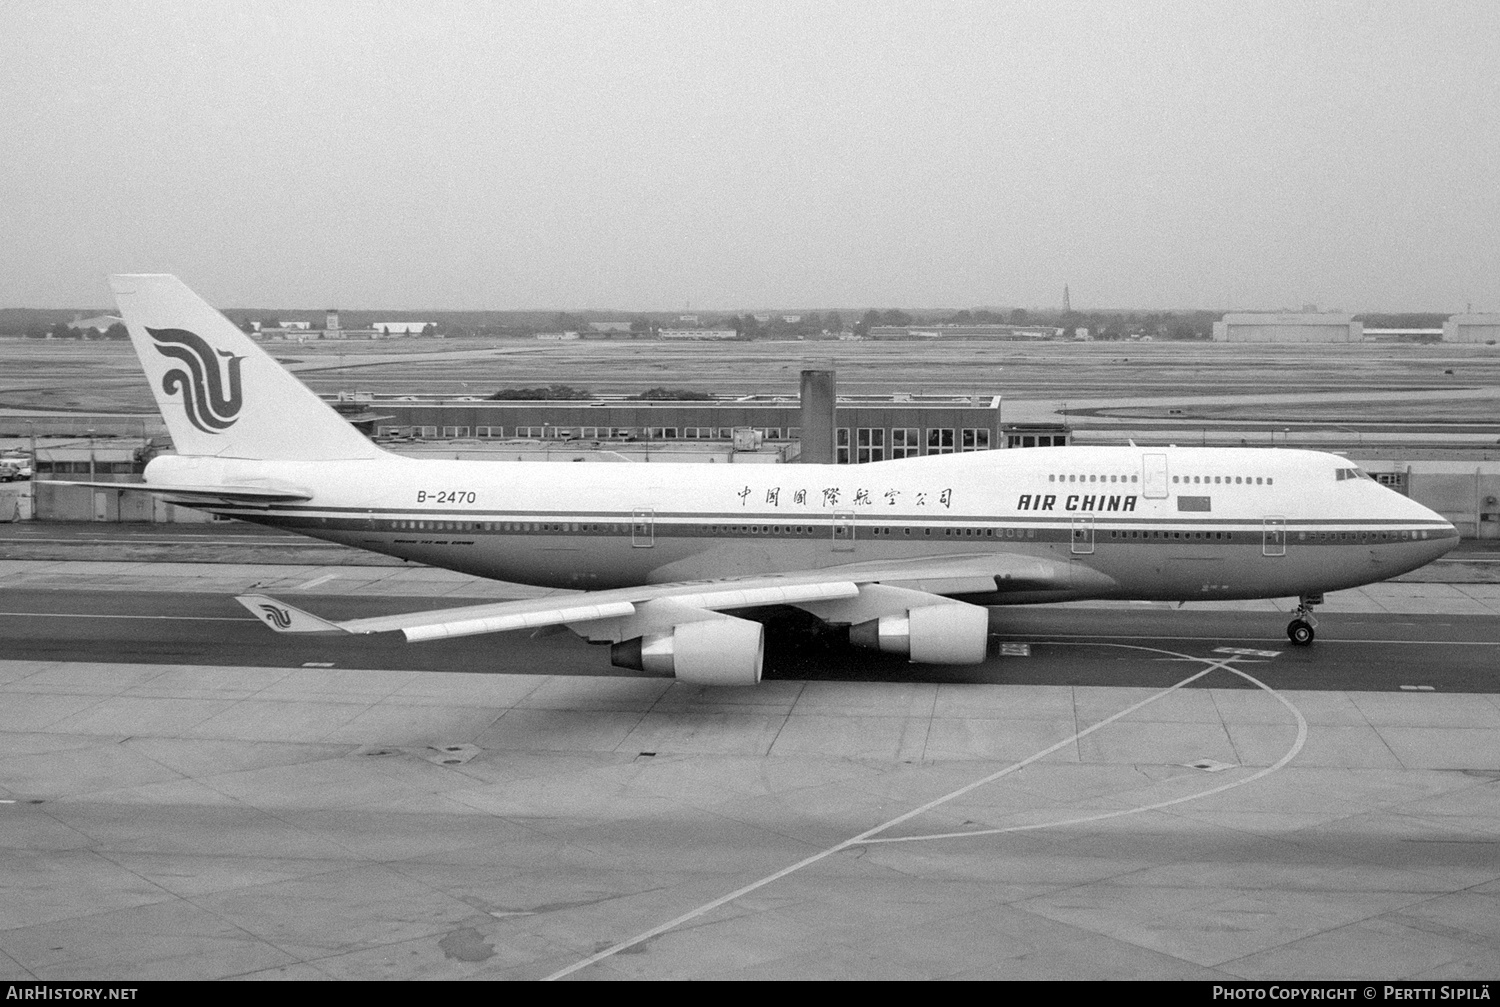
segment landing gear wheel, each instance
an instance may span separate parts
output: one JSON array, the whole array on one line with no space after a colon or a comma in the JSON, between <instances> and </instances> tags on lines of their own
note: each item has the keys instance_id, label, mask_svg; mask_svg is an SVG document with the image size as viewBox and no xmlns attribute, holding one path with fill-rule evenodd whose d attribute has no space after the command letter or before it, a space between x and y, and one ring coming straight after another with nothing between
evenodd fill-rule
<instances>
[{"instance_id":1,"label":"landing gear wheel","mask_svg":"<svg viewBox=\"0 0 1500 1007\"><path fill-rule=\"evenodd\" d=\"M1296 646L1308 646L1313 642L1315 635L1314 626L1302 619L1295 619L1287 626L1287 633L1290 640Z\"/></svg>"}]
</instances>

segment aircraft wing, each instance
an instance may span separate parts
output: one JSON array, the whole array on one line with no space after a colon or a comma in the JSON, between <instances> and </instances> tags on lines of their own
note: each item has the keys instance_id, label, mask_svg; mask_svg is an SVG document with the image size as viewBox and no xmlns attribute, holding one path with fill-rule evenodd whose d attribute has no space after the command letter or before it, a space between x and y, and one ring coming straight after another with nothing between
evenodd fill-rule
<instances>
[{"instance_id":1,"label":"aircraft wing","mask_svg":"<svg viewBox=\"0 0 1500 1007\"><path fill-rule=\"evenodd\" d=\"M303 501L312 499L312 493L300 489L284 487L241 485L207 486L202 485L176 486L157 483L132 483L48 480L48 485L62 485L114 490L156 493L170 499L194 503L265 503Z\"/></svg>"},{"instance_id":2,"label":"aircraft wing","mask_svg":"<svg viewBox=\"0 0 1500 1007\"><path fill-rule=\"evenodd\" d=\"M783 575L662 584L589 592L560 593L546 597L331 622L265 595L249 594L236 598L246 609L277 632L355 633L401 632L409 642L564 625L590 640L615 642L699 620L718 618L721 611L781 605L797 606L832 622L862 622L919 607L953 603L943 596L1061 588L1066 582L1068 564L1020 555L991 553L845 565Z\"/></svg>"}]
</instances>

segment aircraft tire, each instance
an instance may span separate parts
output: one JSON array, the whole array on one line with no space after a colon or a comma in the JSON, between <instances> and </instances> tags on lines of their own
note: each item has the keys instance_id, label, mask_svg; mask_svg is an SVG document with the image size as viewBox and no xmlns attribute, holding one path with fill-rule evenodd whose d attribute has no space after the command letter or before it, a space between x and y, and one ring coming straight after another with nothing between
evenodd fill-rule
<instances>
[{"instance_id":1,"label":"aircraft tire","mask_svg":"<svg viewBox=\"0 0 1500 1007\"><path fill-rule=\"evenodd\" d=\"M1287 626L1287 633L1290 640L1295 646L1308 646L1314 641L1315 633L1313 626L1302 619L1295 619Z\"/></svg>"}]
</instances>

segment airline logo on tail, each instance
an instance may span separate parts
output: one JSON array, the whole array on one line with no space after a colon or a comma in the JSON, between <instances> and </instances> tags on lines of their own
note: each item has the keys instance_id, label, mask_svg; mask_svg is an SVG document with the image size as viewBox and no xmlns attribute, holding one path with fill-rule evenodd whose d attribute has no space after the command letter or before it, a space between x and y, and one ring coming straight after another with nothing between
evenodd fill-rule
<instances>
[{"instance_id":1,"label":"airline logo on tail","mask_svg":"<svg viewBox=\"0 0 1500 1007\"><path fill-rule=\"evenodd\" d=\"M260 607L265 614L266 620L277 629L286 630L290 628L292 622L290 614L287 610L268 604L261 603Z\"/></svg>"},{"instance_id":2,"label":"airline logo on tail","mask_svg":"<svg viewBox=\"0 0 1500 1007\"><path fill-rule=\"evenodd\" d=\"M240 371L243 358L224 350L215 351L203 338L188 330L169 328L155 329L147 327L147 331L157 344L155 348L161 355L181 362L187 368L173 367L163 375L162 388L169 397L181 393L187 419L200 431L211 434L220 433L235 424L243 404ZM220 357L227 359L227 365L221 363Z\"/></svg>"}]
</instances>

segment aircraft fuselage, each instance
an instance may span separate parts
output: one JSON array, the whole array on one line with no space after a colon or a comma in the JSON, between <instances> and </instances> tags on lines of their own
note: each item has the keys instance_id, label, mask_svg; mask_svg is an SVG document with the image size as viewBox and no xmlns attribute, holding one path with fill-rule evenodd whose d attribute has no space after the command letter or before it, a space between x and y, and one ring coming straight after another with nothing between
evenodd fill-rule
<instances>
[{"instance_id":1,"label":"aircraft fuselage","mask_svg":"<svg viewBox=\"0 0 1500 1007\"><path fill-rule=\"evenodd\" d=\"M307 502L213 506L220 513L427 564L518 583L578 589L790 573L868 562L1001 553L1035 559L1035 571L983 590L972 584L931 585L934 591L987 605L1102 598L1193 600L1310 595L1379 581L1421 566L1453 548L1458 534L1440 516L1370 479L1340 456L1296 450L1103 447L1068 447L992 451L850 465L575 464L426 460L390 456L372 460L303 462L164 456L150 463L147 482L289 485L309 492Z\"/></svg>"}]
</instances>

